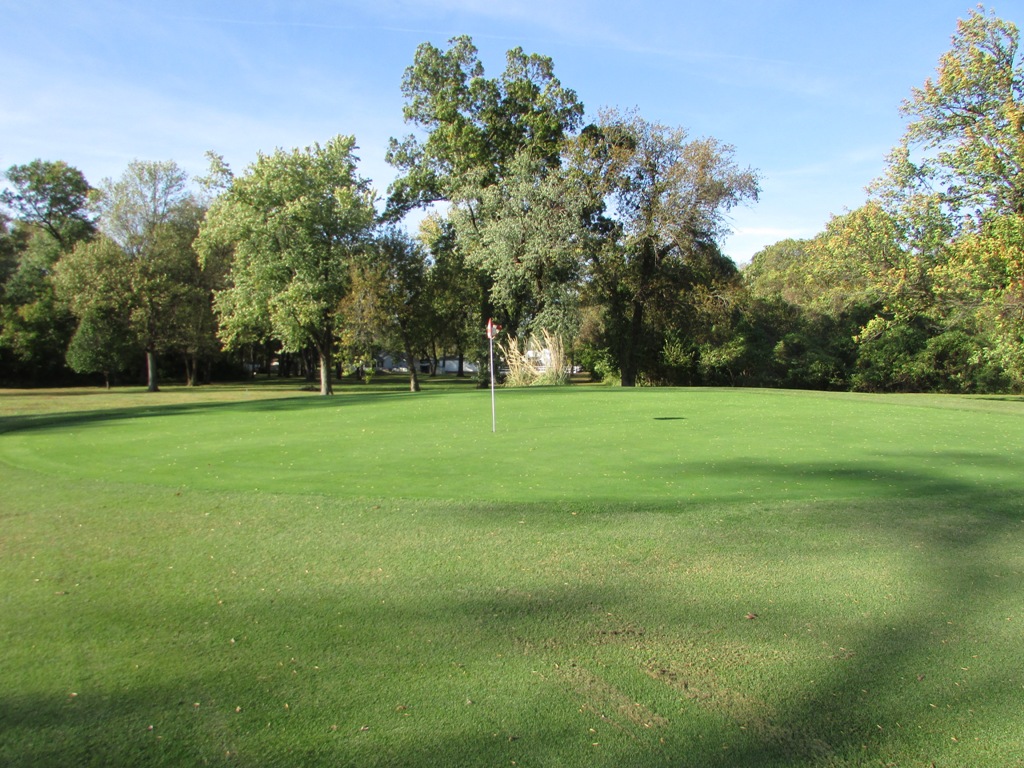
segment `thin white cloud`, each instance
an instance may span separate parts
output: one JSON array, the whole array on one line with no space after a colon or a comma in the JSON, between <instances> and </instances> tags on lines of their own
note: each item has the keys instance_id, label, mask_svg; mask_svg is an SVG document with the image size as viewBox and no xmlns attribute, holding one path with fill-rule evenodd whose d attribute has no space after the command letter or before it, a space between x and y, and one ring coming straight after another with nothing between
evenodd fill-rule
<instances>
[{"instance_id":1,"label":"thin white cloud","mask_svg":"<svg viewBox=\"0 0 1024 768\"><path fill-rule=\"evenodd\" d=\"M823 228L820 223L809 220L803 224L788 226L774 226L738 225L730 236L724 239L721 250L736 263L741 266L750 262L758 252L773 244L786 239L807 239L817 234ZM736 219L743 219L741 215Z\"/></svg>"},{"instance_id":2,"label":"thin white cloud","mask_svg":"<svg viewBox=\"0 0 1024 768\"><path fill-rule=\"evenodd\" d=\"M777 180L803 179L828 176L833 176L840 172L846 172L851 169L872 168L883 168L886 157L893 147L887 146L875 145L840 151L829 157L804 164L775 169L765 173L766 177ZM871 179L865 179L865 185Z\"/></svg>"},{"instance_id":3,"label":"thin white cloud","mask_svg":"<svg viewBox=\"0 0 1024 768\"><path fill-rule=\"evenodd\" d=\"M372 115L360 114L358 107L346 116L344 109L328 110L312 118L309 114L261 115L182 99L135 85L109 82L86 87L80 82L38 93L22 92L17 113L4 112L0 120L0 133L6 136L0 161L3 167L37 158L62 159L82 169L91 183L119 175L132 159L160 160L173 159L192 174L205 171L205 150L219 152L238 171L256 159L257 153L321 143L340 133L355 133L359 148L361 174L374 179L376 184L386 186L391 170L383 161L387 129Z\"/></svg>"},{"instance_id":4,"label":"thin white cloud","mask_svg":"<svg viewBox=\"0 0 1024 768\"><path fill-rule=\"evenodd\" d=\"M556 0L507 0L501 3L490 0L384 0L375 6L375 13L392 18L433 20L440 27L456 20L476 27L483 21L523 25L523 29L503 34L475 34L474 39L516 39L526 47L525 36L533 46L544 42L561 46L568 44L609 53L620 53L659 63L664 67L684 67L692 70L695 76L721 84L748 89L768 89L818 97L832 93L836 85L834 79L785 59L731 52L723 43L723 29L701 29L702 24L710 26L718 21L714 14L681 12L678 7L647 4L632 5L626 14L620 6L608 3Z\"/></svg>"},{"instance_id":5,"label":"thin white cloud","mask_svg":"<svg viewBox=\"0 0 1024 768\"><path fill-rule=\"evenodd\" d=\"M764 226L751 226L749 227L738 227L732 236L737 238L782 240L780 239L805 237L809 233L807 228L791 228Z\"/></svg>"}]
</instances>

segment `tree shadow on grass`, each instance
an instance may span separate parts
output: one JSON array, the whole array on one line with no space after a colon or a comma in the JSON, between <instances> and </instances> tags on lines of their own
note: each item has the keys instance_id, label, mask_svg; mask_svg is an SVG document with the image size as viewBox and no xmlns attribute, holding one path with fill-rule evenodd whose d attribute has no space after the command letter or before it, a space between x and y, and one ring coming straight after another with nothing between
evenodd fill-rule
<instances>
[{"instance_id":1,"label":"tree shadow on grass","mask_svg":"<svg viewBox=\"0 0 1024 768\"><path fill-rule=\"evenodd\" d=\"M939 494L960 493L951 506L938 508L922 498L894 506L857 507L857 517L845 517L839 504L826 505L825 522L838 542L847 537L851 548L859 547L864 535L888 537L906 547L906 561L897 564L910 573L911 584L893 584L894 593L906 588L909 595L889 611L866 614L862 623L817 612L805 628L794 616L806 615L806 609L768 601L769 594L720 601L687 593L688 585L680 584L685 611L713 622L702 629L699 619L681 632L670 624L649 629L629 619L640 596L613 589L595 596L579 610L589 612L594 628L591 639L575 646L535 650L535 655L547 659L551 678L561 681L599 730L613 729L627 737L615 757L597 757L589 764L726 768L764 766L921 765L1024 766L1016 738L992 741L993 735L1024 732L1024 716L1016 715L1024 684L1024 670L1014 662L1014 634L998 625L1021 619L1021 564L993 558L992 544L1023 536L1024 502L1005 492L976 493L974 488L950 482ZM806 631L822 638L822 652L802 683L793 681L767 699L750 693L744 677L773 673L768 667L761 669L751 648L790 647L787 638ZM495 630L513 633L532 603L558 613L568 603L541 597L510 602L505 594L468 611L509 620ZM856 595L858 574L830 573ZM994 615L1008 600L1014 604L1014 616ZM764 606L764 615L741 616L752 604ZM923 477L915 485L935 491L931 480ZM608 654L592 651L597 646L615 646ZM667 697L679 708L656 706ZM985 635L987 622L1001 637ZM845 636L849 645L841 648L834 637ZM620 669L610 676L605 670L614 664Z\"/></svg>"},{"instance_id":2,"label":"tree shadow on grass","mask_svg":"<svg viewBox=\"0 0 1024 768\"><path fill-rule=\"evenodd\" d=\"M7 416L0 416L0 434L15 432L59 430L73 429L121 421L190 414L248 413L256 417L264 413L309 411L319 409L356 408L386 399L409 397L409 392L369 392L322 397L318 395L302 395L284 396L245 402L151 403L128 407ZM417 393L417 397L428 397L431 393Z\"/></svg>"},{"instance_id":3,"label":"tree shadow on grass","mask_svg":"<svg viewBox=\"0 0 1024 768\"><path fill-rule=\"evenodd\" d=\"M226 662L201 680L182 675L176 686L145 686L76 701L0 692L0 726L8 765L92 764L119 765L197 764L221 760L246 765L527 765L688 766L701 767L913 765L1020 766L1017 741L976 742L1013 729L1024 676L1009 652L984 632L1005 617L988 615L1010 600L1021 621L1021 564L999 560L1007 541L1023 539L1024 500L1013 490L923 469L893 470L890 464L848 466L737 460L715 466L714 472L795 482L815 476L869 489L872 502L802 502L788 534L811 525L810 539L827 535L833 547L857 548L866 537L894 543L884 549L895 579L910 578L906 596L884 611L876 607L852 627L850 613L838 621L825 606L772 604L737 575L733 594L708 594L682 576L692 563L677 564L678 588L653 597L637 593L630 568L669 568L665 562L589 562L569 578L558 569L560 554L591 533L614 537L619 558L666 543L639 540L620 510L609 504L594 527L532 532L520 526L517 509L462 508L459 523L481 536L496 532L493 545L474 554L508 564L491 583L469 588L442 566L464 552L448 538L425 539L413 569L447 595L444 609L399 599L403 585L348 590L322 583L317 592L254 599L237 614L276 627L287 644L257 656L249 667ZM340 692L319 691L289 669L273 670L273 698L255 684L241 714L215 692L238 686L238 677L257 679L269 662L301 655L338 658ZM799 631L821 639L821 654L806 665L806 680L777 674L785 687L768 696L750 680L788 661L759 662L751 648L785 649ZM760 514L731 499L709 500L734 517L747 515L749 529L713 532L737 553L752 539L747 556L754 568L770 572L774 552L758 545ZM199 616L177 630L197 654L215 653L210 629ZM381 629L347 645L331 618L344 597L350 622ZM548 575L514 546L531 538L547 539ZM440 638L449 653L429 663L405 653L424 638ZM1012 470L1014 458L959 452L958 460ZM678 535L696 535L715 523L707 518L693 524L674 507ZM424 679L428 693L413 703L404 698L402 682ZM825 573L856 594L857 572ZM169 607L153 603L141 626L156 626ZM304 697L321 708L316 712L283 709ZM259 735L276 728L288 733L281 740ZM797 513L781 500L775 517ZM675 601L662 613L654 605L665 596ZM659 515L665 509L653 504L635 511ZM760 598L751 619L741 616Z\"/></svg>"},{"instance_id":4,"label":"tree shadow on grass","mask_svg":"<svg viewBox=\"0 0 1024 768\"><path fill-rule=\"evenodd\" d=\"M933 600L875 618L867 628L801 688L792 691L785 701L762 707L757 715L734 724L743 729L742 738L734 731L729 752L707 751L694 765L717 767L752 766L899 764L997 766L1024 765L1014 742L984 743L995 732L1006 731L1004 722L984 722L984 717L1013 718L1024 682L1020 669L977 660L993 653L989 638L962 636L963 628L992 605L1013 596L1020 584L992 577L1004 564L989 562L983 557L990 541L1020 529L1021 506L1016 502L994 495L985 500L995 515L980 511L973 522L961 525L947 518L932 537L920 527L914 533L927 541L916 559L916 581L940 585ZM898 525L893 535L905 532Z\"/></svg>"},{"instance_id":5,"label":"tree shadow on grass","mask_svg":"<svg viewBox=\"0 0 1024 768\"><path fill-rule=\"evenodd\" d=\"M964 496L967 504L987 511L986 500L990 493L1002 500L1008 483L1024 494L1024 458L994 451L990 452L959 450L938 450L927 452L878 453L879 458L861 457L849 460L833 459L823 461L775 460L762 457L740 457L703 462L690 461L673 464L639 464L640 471L663 483L672 482L681 488L706 484L712 488L712 498L700 500L710 503L787 499L795 501L821 499L914 499L939 496ZM993 480L1000 485L993 488Z\"/></svg>"},{"instance_id":6,"label":"tree shadow on grass","mask_svg":"<svg viewBox=\"0 0 1024 768\"><path fill-rule=\"evenodd\" d=\"M473 557L505 557L509 566L490 581L469 588L454 575L433 579L445 600L427 603L400 597L403 585L346 587L321 582L312 592L252 597L219 625L182 598L178 606L147 604L137 622L150 629L171 616L193 616L173 630L180 644L217 659L200 678L183 671L175 683L108 690L94 670L81 670L95 685L77 697L0 693L1 754L10 766L83 765L138 766L180 764L423 766L531 765L674 766L725 768L772 766L936 765L1013 766L1015 744L976 745L972 731L946 732L950 719L968 727L995 716L1013 717L1024 680L1019 669L984 665L988 639L959 635L959 628L1019 592L1021 579L997 577L1007 566L989 556L992 542L1021 534L1022 502L1005 494L992 493L971 510L971 520L918 500L897 511L877 506L851 519L834 507L817 523L854 547L865 533L906 540L913 581L930 586L935 602L896 605L892 613L867 616L846 647L826 647L832 618L825 612L812 617L823 639L822 653L800 683L783 674L787 687L769 700L750 692L748 674L774 674L770 664L758 669L752 647L787 647L787 636L803 630L808 608L777 603L754 619L741 617L753 601L738 579L736 596L709 595L680 578L675 605L650 613L660 598L637 593L628 568L594 562L572 582L560 574L543 577L508 546L520 516L499 511L476 525L505 534ZM253 643L262 627L274 627L274 642L246 657L228 654L226 640L242 618ZM436 548L435 567L460 553L446 540L423 543ZM443 649L432 655L415 651L430 641ZM832 574L855 590L856 574ZM328 682L309 682L314 662ZM550 556L568 545L560 534ZM429 577L431 561L416 563ZM354 635L338 629L355 624Z\"/></svg>"}]
</instances>

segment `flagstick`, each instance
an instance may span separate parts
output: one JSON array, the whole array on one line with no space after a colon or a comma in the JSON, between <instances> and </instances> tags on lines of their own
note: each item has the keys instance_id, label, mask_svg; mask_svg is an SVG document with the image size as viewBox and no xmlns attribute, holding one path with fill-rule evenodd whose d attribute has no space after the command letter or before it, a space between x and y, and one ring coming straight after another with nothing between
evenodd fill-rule
<instances>
[{"instance_id":1,"label":"flagstick","mask_svg":"<svg viewBox=\"0 0 1024 768\"><path fill-rule=\"evenodd\" d=\"M492 404L492 433L496 432L495 392L494 360L493 349L493 338L491 333L489 333L490 365L489 364L490 372L491 398Z\"/></svg>"}]
</instances>

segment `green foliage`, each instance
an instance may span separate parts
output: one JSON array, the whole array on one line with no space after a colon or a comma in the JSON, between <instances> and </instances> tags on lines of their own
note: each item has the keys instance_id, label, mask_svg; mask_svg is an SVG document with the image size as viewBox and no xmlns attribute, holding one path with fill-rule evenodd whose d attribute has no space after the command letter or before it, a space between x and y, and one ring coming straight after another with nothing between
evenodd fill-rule
<instances>
[{"instance_id":1,"label":"green foliage","mask_svg":"<svg viewBox=\"0 0 1024 768\"><path fill-rule=\"evenodd\" d=\"M187 188L187 174L173 161L147 161L133 160L117 180L105 179L95 194L96 205L99 211L101 231L120 246L133 258L145 258L161 226L172 223L181 206L189 200Z\"/></svg>"},{"instance_id":2,"label":"green foliage","mask_svg":"<svg viewBox=\"0 0 1024 768\"><path fill-rule=\"evenodd\" d=\"M618 383L620 379L620 373L616 367L614 359L610 352L605 348L593 346L589 344L583 344L576 351L576 360L580 367L591 374L591 379L609 385Z\"/></svg>"},{"instance_id":3,"label":"green foliage","mask_svg":"<svg viewBox=\"0 0 1024 768\"><path fill-rule=\"evenodd\" d=\"M873 309L879 313L886 304L893 310L914 311L927 301L928 290L921 260L907 252L897 220L875 201L869 201L864 206L830 220L824 231L807 244L806 282L810 291L808 306L811 310L832 315Z\"/></svg>"},{"instance_id":4,"label":"green foliage","mask_svg":"<svg viewBox=\"0 0 1024 768\"><path fill-rule=\"evenodd\" d=\"M987 392L1016 386L1011 355L1020 338L1013 329L1015 282L1021 263L1016 243L1022 242L1015 216L993 219L977 233L965 233L936 247L920 248L919 231L901 228L900 220L874 200L860 209L834 218L822 234L799 245L786 241L757 255L743 277L753 298L781 301L800 317L794 326L781 319L773 356L778 369L774 381L787 386L829 388L852 387L869 391ZM998 350L1012 351L1003 361ZM849 339L859 342L851 349Z\"/></svg>"},{"instance_id":5,"label":"green foliage","mask_svg":"<svg viewBox=\"0 0 1024 768\"><path fill-rule=\"evenodd\" d=\"M1024 211L1024 131L1024 72L1018 56L1019 34L1015 26L979 9L960 22L950 50L941 57L936 75L914 91L902 109L912 120L899 147L891 154L888 175L874 186L895 227L898 259L870 276L882 308L864 332L858 386L870 388L918 388L942 391L984 391L1021 384L1014 354L1024 340L1015 321L1015 285L1024 273L1020 257L1020 216ZM888 369L894 377L885 385L880 377Z\"/></svg>"},{"instance_id":6,"label":"green foliage","mask_svg":"<svg viewBox=\"0 0 1024 768\"><path fill-rule=\"evenodd\" d=\"M848 378L855 388L876 391L930 390L956 392L982 392L1021 387L1020 363L1024 341L1020 296L1024 264L1021 258L1024 144L1022 127L1024 76L1019 57L1017 27L979 9L960 22L950 51L941 57L937 73L902 106L911 122L899 147L891 154L887 176L872 187L878 196L859 209L832 219L824 232L808 242L785 241L758 254L743 275L754 300L781 301L800 317L799 323L776 336L775 358L789 384L821 386L823 374L832 386ZM837 343L846 333L858 340L852 357ZM823 327L832 341L811 331Z\"/></svg>"},{"instance_id":7,"label":"green foliage","mask_svg":"<svg viewBox=\"0 0 1024 768\"><path fill-rule=\"evenodd\" d=\"M3 287L10 276L17 268L20 252L24 250L29 233L25 227L12 226L11 219L0 210L0 296L3 295Z\"/></svg>"},{"instance_id":8,"label":"green foliage","mask_svg":"<svg viewBox=\"0 0 1024 768\"><path fill-rule=\"evenodd\" d=\"M342 337L344 345L354 356L372 359L375 350L401 351L405 356L410 378L410 391L419 391L418 366L418 351L425 348L432 329L432 319L426 295L426 254L419 244L397 229L389 228L379 233L363 257L353 267L348 292L341 305L343 321Z\"/></svg>"},{"instance_id":9,"label":"green foliage","mask_svg":"<svg viewBox=\"0 0 1024 768\"><path fill-rule=\"evenodd\" d=\"M958 22L951 49L940 58L935 78L929 78L903 105L903 113L912 119L903 141L891 157L889 178L880 186L897 205L910 206L916 196L935 196L956 224L964 216L1024 214L1024 66L1020 59L1018 27L979 8Z\"/></svg>"},{"instance_id":10,"label":"green foliage","mask_svg":"<svg viewBox=\"0 0 1024 768\"><path fill-rule=\"evenodd\" d=\"M105 179L96 195L101 240L79 244L58 266L61 293L80 323L87 322L86 332L77 340L74 356L77 363L93 370L100 360L103 371L119 354L110 356L98 349L89 354L82 348L85 339L98 340L108 333L130 332L132 341L111 338L108 342L120 351L134 345L146 353L148 389L158 390L157 354L173 350L197 353L196 332L209 331L209 287L205 285L193 245L204 211L186 190L187 175L172 161L160 162L133 161L118 180Z\"/></svg>"},{"instance_id":11,"label":"green foliage","mask_svg":"<svg viewBox=\"0 0 1024 768\"><path fill-rule=\"evenodd\" d=\"M977 336L977 343L984 347L976 356L1001 369L1013 386L1019 389L1024 385L1024 271L1024 216L989 217L979 231L960 236L950 249L948 259L932 271L937 299L947 314L956 324Z\"/></svg>"},{"instance_id":12,"label":"green foliage","mask_svg":"<svg viewBox=\"0 0 1024 768\"><path fill-rule=\"evenodd\" d=\"M487 79L470 37L453 38L447 51L423 43L403 79L406 121L427 133L422 141L413 136L391 142L387 160L403 173L390 188L389 211L400 212L441 199L454 203L451 220L456 243L442 252L465 265L475 285L459 280L462 305L472 296L479 297L480 309L468 339L464 317L457 320L442 305L447 304L443 289L434 292L441 318L446 318L442 341L460 350L479 337L480 318L495 315L511 332L528 335L545 327L571 337L578 322L575 295L581 257L578 233L581 223L582 189L567 182L560 166L565 140L579 125L583 111L574 92L560 85L549 58L515 49L508 51L505 71L496 79Z\"/></svg>"},{"instance_id":13,"label":"green foliage","mask_svg":"<svg viewBox=\"0 0 1024 768\"><path fill-rule=\"evenodd\" d=\"M186 191L187 175L173 163L131 163L123 176L92 191L79 172L63 163L38 161L9 169L0 234L0 351L6 368L51 370L73 333L66 303L82 326L72 342L76 368L107 368L134 344L145 350L152 374L157 351L183 353L193 382L199 359L215 356L213 291L220 341L233 350L259 346L319 360L321 391L328 394L336 342L361 359L384 348L405 353L416 390L415 358L456 354L480 360L484 350L481 327L492 316L520 339L549 330L600 379L616 372L622 385L740 384L887 391L982 392L1024 388L1024 79L1017 26L979 8L962 20L935 73L903 103L908 128L867 204L835 217L812 239L782 241L757 254L741 276L718 247L733 207L757 199L759 174L736 163L732 146L611 110L586 127L578 97L555 77L552 59L513 48L499 77L487 78L471 37L452 37L446 49L423 43L403 77L404 117L415 133L389 144L387 159L400 173L390 190L386 219L441 200L451 204L426 219L417 244L390 231L373 240L373 195L355 171L354 139L338 137L326 145L263 156L238 179L215 153L199 200ZM118 263L86 247L96 225L127 257ZM124 274L88 281L83 271L104 263ZM201 262L191 247L207 204L213 206L199 239ZM56 292L53 274L66 258L65 288ZM107 338L112 355L86 347ZM91 193L98 223L84 205Z\"/></svg>"},{"instance_id":14,"label":"green foliage","mask_svg":"<svg viewBox=\"0 0 1024 768\"><path fill-rule=\"evenodd\" d=\"M708 333L699 324L714 321L704 294L719 294L732 276L714 243L727 231L727 212L737 204L757 198L757 174L733 162L733 148L713 139L689 140L685 133L610 112L575 136L583 112L574 95L554 78L551 59L510 50L505 74L495 80L486 79L471 39L460 36L446 51L422 44L403 82L406 121L427 132L424 141L413 136L391 143L388 158L403 174L392 187L389 208L395 214L435 200L450 200L455 249L466 265L479 273L480 318L495 316L512 333L524 338L547 328L573 347L589 313L600 307L601 336L587 333L586 343L604 345L612 352L623 383L633 385L640 376L661 383L692 379L679 375L665 340L674 334L694 349L703 345L709 373L722 371L739 353L715 354L714 350L728 342L722 324Z\"/></svg>"},{"instance_id":15,"label":"green foliage","mask_svg":"<svg viewBox=\"0 0 1024 768\"><path fill-rule=\"evenodd\" d=\"M222 339L230 348L271 334L281 341L285 351L299 351L312 345L320 358L321 394L332 394L333 357L341 302L347 294L353 262L365 249L375 218L371 191L367 182L356 175L355 137L338 136L324 144L263 155L240 176L233 178L230 188L211 206L196 245L205 261L225 247L234 248L229 287L218 292L215 303Z\"/></svg>"},{"instance_id":16,"label":"green foliage","mask_svg":"<svg viewBox=\"0 0 1024 768\"><path fill-rule=\"evenodd\" d=\"M452 209L451 222L467 264L486 274L489 282L488 299L509 333L526 337L548 330L570 339L575 336L579 326L579 289L589 245L584 223L587 211L599 205L592 192L574 182L563 168L550 166L534 158L527 149L512 158L502 178L484 187L465 190L466 197Z\"/></svg>"},{"instance_id":17,"label":"green foliage","mask_svg":"<svg viewBox=\"0 0 1024 768\"><path fill-rule=\"evenodd\" d=\"M185 189L186 174L172 162L133 161L117 181L106 179L97 194L101 239L81 243L61 260L57 268L59 292L83 328L75 337L71 364L76 370L112 373L123 368L123 356L128 349L137 348L146 354L149 391L158 390L156 355L177 350L193 359L212 352L211 285L200 266L193 246L204 211ZM86 349L86 344L103 344L110 349ZM194 366L190 366L189 381L194 383Z\"/></svg>"},{"instance_id":18,"label":"green foliage","mask_svg":"<svg viewBox=\"0 0 1024 768\"><path fill-rule=\"evenodd\" d=\"M134 265L124 250L105 235L93 241L81 244L58 263L55 280L57 291L76 319L76 329L67 348L67 363L76 371L85 373L100 372L108 384L114 374L125 369L124 355L130 350L144 351L143 343L132 324L132 316L135 306L132 273Z\"/></svg>"},{"instance_id":19,"label":"green foliage","mask_svg":"<svg viewBox=\"0 0 1024 768\"><path fill-rule=\"evenodd\" d=\"M61 257L60 243L45 230L36 226L26 226L24 230L15 268L4 284L0 309L0 348L6 348L14 354L17 369L24 378L39 383L60 378L64 370L64 353L74 328L73 318L55 291L53 276L55 265Z\"/></svg>"},{"instance_id":20,"label":"green foliage","mask_svg":"<svg viewBox=\"0 0 1024 768\"><path fill-rule=\"evenodd\" d=\"M5 175L12 188L0 191L0 204L9 208L19 220L39 227L57 242L62 251L69 251L77 242L90 238L94 232L95 225L88 211L90 188L82 173L62 161L50 162L37 159L27 164L11 166Z\"/></svg>"},{"instance_id":21,"label":"green foliage","mask_svg":"<svg viewBox=\"0 0 1024 768\"><path fill-rule=\"evenodd\" d=\"M78 373L102 373L105 385L109 389L116 374L128 368L141 351L132 333L125 314L113 308L98 307L90 310L82 316L67 348L66 359L69 366Z\"/></svg>"},{"instance_id":22,"label":"green foliage","mask_svg":"<svg viewBox=\"0 0 1024 768\"><path fill-rule=\"evenodd\" d=\"M424 298L429 318L429 346L460 355L470 354L482 358L483 336L480 331L485 325L484 310L485 276L467 263L465 255L457 240L453 224L449 219L434 215L427 217L421 225L419 238L429 254L425 279Z\"/></svg>"},{"instance_id":23,"label":"green foliage","mask_svg":"<svg viewBox=\"0 0 1024 768\"><path fill-rule=\"evenodd\" d=\"M754 298L772 300L778 298L792 305L806 305L809 299L806 283L808 263L812 257L807 253L809 241L805 240L786 239L769 246L755 254L750 263L743 268L742 273L744 284Z\"/></svg>"},{"instance_id":24,"label":"green foliage","mask_svg":"<svg viewBox=\"0 0 1024 768\"><path fill-rule=\"evenodd\" d=\"M0 349L8 349L12 357L4 375L40 383L60 380L66 372L64 353L74 328L73 319L55 293L52 279L54 266L63 254L92 237L95 227L87 206L90 188L81 172L65 163L36 160L9 168L5 176L11 187L0 191L0 202L16 220L12 228L7 213L0 212Z\"/></svg>"},{"instance_id":25,"label":"green foliage","mask_svg":"<svg viewBox=\"0 0 1024 768\"><path fill-rule=\"evenodd\" d=\"M738 167L733 159L733 148L711 139L688 140L685 131L651 123L634 116L610 112L603 114L601 125L581 135L577 164L591 170L600 190L612 200L622 243L593 252L591 273L593 300L604 308L606 340L616 359L624 387L635 385L641 373L656 380L664 333L680 325L678 316L665 324L688 291L722 277L727 268L714 242L726 230L726 214L733 206L757 197L758 181L756 172Z\"/></svg>"},{"instance_id":26,"label":"green foliage","mask_svg":"<svg viewBox=\"0 0 1024 768\"><path fill-rule=\"evenodd\" d=\"M875 318L865 328L859 338L859 350L856 373L853 378L853 385L856 390L881 392L890 391L905 392L920 391L925 388L928 371L921 363L920 356L928 343L929 329L918 323L887 320Z\"/></svg>"},{"instance_id":27,"label":"green foliage","mask_svg":"<svg viewBox=\"0 0 1024 768\"><path fill-rule=\"evenodd\" d=\"M403 112L406 121L428 133L422 142L413 135L390 142L386 160L402 173L390 188L389 209L401 212L433 201L465 198L464 184L484 188L500 178L513 157L525 150L537 161L557 165L563 138L578 126L583 110L573 91L563 87L554 75L552 59L535 54L525 54L520 47L508 51L505 71L496 79L487 79L470 36L452 38L446 51L425 42L417 48L413 63L405 72L401 89L406 101Z\"/></svg>"}]
</instances>

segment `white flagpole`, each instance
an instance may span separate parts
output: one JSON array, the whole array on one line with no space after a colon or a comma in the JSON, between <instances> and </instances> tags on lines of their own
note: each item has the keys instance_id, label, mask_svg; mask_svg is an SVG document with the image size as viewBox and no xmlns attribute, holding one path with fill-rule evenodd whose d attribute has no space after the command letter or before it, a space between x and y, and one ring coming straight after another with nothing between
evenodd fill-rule
<instances>
[{"instance_id":1,"label":"white flagpole","mask_svg":"<svg viewBox=\"0 0 1024 768\"><path fill-rule=\"evenodd\" d=\"M488 330L490 362L489 366L490 372L491 404L492 404L492 433L496 432L495 390L494 358L493 351L493 341L494 331L493 320L488 320Z\"/></svg>"}]
</instances>

